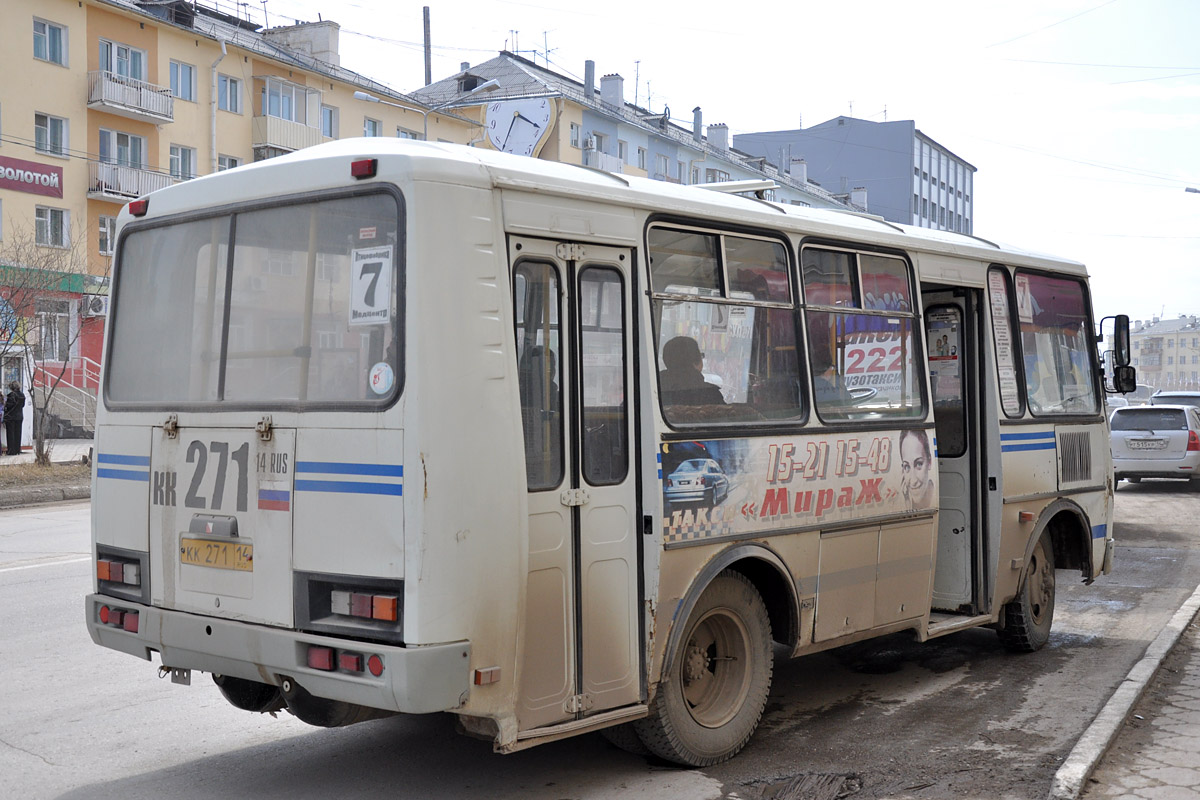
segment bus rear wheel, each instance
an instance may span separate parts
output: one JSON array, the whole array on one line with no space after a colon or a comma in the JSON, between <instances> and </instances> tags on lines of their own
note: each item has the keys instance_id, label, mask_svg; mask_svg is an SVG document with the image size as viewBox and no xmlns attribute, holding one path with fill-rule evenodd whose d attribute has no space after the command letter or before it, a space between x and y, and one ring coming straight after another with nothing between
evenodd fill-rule
<instances>
[{"instance_id":1,"label":"bus rear wheel","mask_svg":"<svg viewBox=\"0 0 1200 800\"><path fill-rule=\"evenodd\" d=\"M1016 598L1005 606L1005 625L997 631L1006 648L1014 652L1032 652L1041 648L1048 641L1053 619L1055 596L1055 572L1053 548L1048 532L1043 532L1033 550L1025 580Z\"/></svg>"},{"instance_id":2,"label":"bus rear wheel","mask_svg":"<svg viewBox=\"0 0 1200 800\"><path fill-rule=\"evenodd\" d=\"M687 621L679 649L674 654L668 674L664 674L647 718L633 723L641 741L656 756L688 766L706 766L730 759L745 746L760 720L769 691L773 666L771 629L764 601L749 580L733 570L724 570L705 589Z\"/></svg>"}]
</instances>

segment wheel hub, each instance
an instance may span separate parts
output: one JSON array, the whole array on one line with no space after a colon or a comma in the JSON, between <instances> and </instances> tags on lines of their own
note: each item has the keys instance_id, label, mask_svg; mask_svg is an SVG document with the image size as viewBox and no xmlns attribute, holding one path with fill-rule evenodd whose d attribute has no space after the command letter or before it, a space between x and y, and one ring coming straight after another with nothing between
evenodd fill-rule
<instances>
[{"instance_id":1,"label":"wheel hub","mask_svg":"<svg viewBox=\"0 0 1200 800\"><path fill-rule=\"evenodd\" d=\"M688 646L683 672L685 684L690 684L700 679L708 672L709 660L706 652L693 641Z\"/></svg>"}]
</instances>

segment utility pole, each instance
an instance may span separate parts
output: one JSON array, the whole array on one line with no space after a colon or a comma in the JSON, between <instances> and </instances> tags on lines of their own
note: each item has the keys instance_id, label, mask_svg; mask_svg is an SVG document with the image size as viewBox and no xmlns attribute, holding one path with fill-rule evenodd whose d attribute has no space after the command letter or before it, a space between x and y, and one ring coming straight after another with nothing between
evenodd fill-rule
<instances>
[{"instance_id":1,"label":"utility pole","mask_svg":"<svg viewBox=\"0 0 1200 800\"><path fill-rule=\"evenodd\" d=\"M430 7L426 5L423 9L424 39L425 77L425 86L432 84L431 47Z\"/></svg>"}]
</instances>

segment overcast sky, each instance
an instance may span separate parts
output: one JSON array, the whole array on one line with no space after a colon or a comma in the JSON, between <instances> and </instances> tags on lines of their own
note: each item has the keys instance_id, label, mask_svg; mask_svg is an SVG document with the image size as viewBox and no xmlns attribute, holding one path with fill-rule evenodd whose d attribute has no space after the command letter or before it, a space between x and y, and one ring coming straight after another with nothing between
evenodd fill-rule
<instances>
[{"instance_id":1,"label":"overcast sky","mask_svg":"<svg viewBox=\"0 0 1200 800\"><path fill-rule=\"evenodd\" d=\"M702 106L705 123L726 122L734 134L814 125L843 113L876 121L913 119L920 130L975 166L975 233L983 237L1084 262L1092 275L1096 315L1127 313L1132 319L1200 313L1200 193L1185 193L1186 186L1200 188L1200 0L926 0L920 4L867 0L825 3L740 2L673 4L618 0L599 3L487 0L430 0L434 81L458 72L460 62L480 63L509 48L548 66L580 80L587 58L596 61L597 76L615 72L625 77L626 99L657 112L668 105L677 121L690 128L692 107ZM272 27L322 16L340 23L342 65L404 92L424 85L422 2L376 0L266 0L265 12ZM263 23L263 2L251 0L253 21Z\"/></svg>"}]
</instances>

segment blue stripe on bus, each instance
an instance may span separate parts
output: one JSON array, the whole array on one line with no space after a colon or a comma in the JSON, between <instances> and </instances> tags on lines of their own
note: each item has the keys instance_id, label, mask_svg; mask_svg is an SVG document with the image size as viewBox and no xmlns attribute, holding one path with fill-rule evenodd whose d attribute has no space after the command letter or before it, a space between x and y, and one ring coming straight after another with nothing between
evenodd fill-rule
<instances>
[{"instance_id":1,"label":"blue stripe on bus","mask_svg":"<svg viewBox=\"0 0 1200 800\"><path fill-rule=\"evenodd\" d=\"M150 458L146 456L125 455L106 453L99 453L97 456L98 463L105 463L134 466L150 467Z\"/></svg>"},{"instance_id":2,"label":"blue stripe on bus","mask_svg":"<svg viewBox=\"0 0 1200 800\"><path fill-rule=\"evenodd\" d=\"M662 455L661 451L656 454L656 459L658 466L658 479L662 480Z\"/></svg>"},{"instance_id":3,"label":"blue stripe on bus","mask_svg":"<svg viewBox=\"0 0 1200 800\"><path fill-rule=\"evenodd\" d=\"M340 462L333 462L297 461L296 466L296 472L334 474L379 476L386 477L403 477L403 465L379 464Z\"/></svg>"},{"instance_id":4,"label":"blue stripe on bus","mask_svg":"<svg viewBox=\"0 0 1200 800\"><path fill-rule=\"evenodd\" d=\"M386 495L403 496L403 484L371 483L365 482L301 480L297 479L294 484L295 492L318 492Z\"/></svg>"},{"instance_id":5,"label":"blue stripe on bus","mask_svg":"<svg viewBox=\"0 0 1200 800\"><path fill-rule=\"evenodd\" d=\"M1107 524L1103 524L1092 527L1092 539L1102 539L1107 538Z\"/></svg>"},{"instance_id":6,"label":"blue stripe on bus","mask_svg":"<svg viewBox=\"0 0 1200 800\"><path fill-rule=\"evenodd\" d=\"M1056 449L1056 443L1053 441L1046 442L1012 445L1002 445L1001 450L1005 452L1030 451L1037 450L1052 450Z\"/></svg>"},{"instance_id":7,"label":"blue stripe on bus","mask_svg":"<svg viewBox=\"0 0 1200 800\"><path fill-rule=\"evenodd\" d=\"M1056 449L1055 431L1044 431L1043 432L1001 433L1001 452L1013 452Z\"/></svg>"},{"instance_id":8,"label":"blue stripe on bus","mask_svg":"<svg viewBox=\"0 0 1200 800\"><path fill-rule=\"evenodd\" d=\"M118 470L101 468L97 468L97 478L105 478L145 482L149 482L150 478L150 472L145 472L128 470Z\"/></svg>"}]
</instances>

